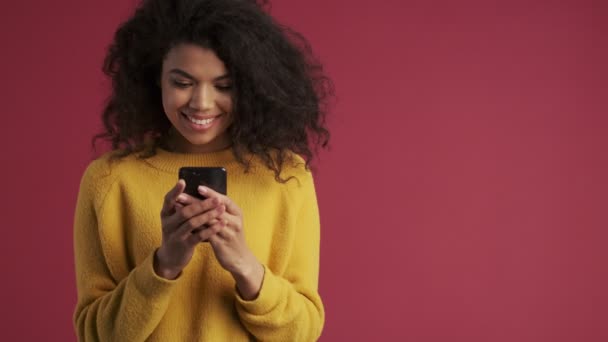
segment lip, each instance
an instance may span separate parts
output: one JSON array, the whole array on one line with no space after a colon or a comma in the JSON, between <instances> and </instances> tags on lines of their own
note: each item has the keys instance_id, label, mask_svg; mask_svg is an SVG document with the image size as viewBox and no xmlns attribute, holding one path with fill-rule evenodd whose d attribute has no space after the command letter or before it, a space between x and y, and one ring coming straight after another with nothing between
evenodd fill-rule
<instances>
[{"instance_id":1,"label":"lip","mask_svg":"<svg viewBox=\"0 0 608 342\"><path fill-rule=\"evenodd\" d=\"M188 115L182 112L181 116L188 128L194 131L200 132L205 131L209 129L218 124L223 114L216 115L214 116L200 117ZM197 120L214 119L214 120L207 124L201 125L193 122L188 118L193 118Z\"/></svg>"},{"instance_id":2,"label":"lip","mask_svg":"<svg viewBox=\"0 0 608 342\"><path fill-rule=\"evenodd\" d=\"M193 115L187 114L183 112L180 113L188 117L198 120L204 120L209 119L216 118L222 115L223 114L211 115L205 116Z\"/></svg>"}]
</instances>

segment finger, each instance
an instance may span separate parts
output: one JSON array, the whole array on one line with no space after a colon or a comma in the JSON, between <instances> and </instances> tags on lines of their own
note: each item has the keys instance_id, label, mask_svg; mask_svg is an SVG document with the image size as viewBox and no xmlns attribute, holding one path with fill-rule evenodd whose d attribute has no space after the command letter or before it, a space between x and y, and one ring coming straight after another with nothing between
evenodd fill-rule
<instances>
[{"instance_id":1,"label":"finger","mask_svg":"<svg viewBox=\"0 0 608 342\"><path fill-rule=\"evenodd\" d=\"M198 200L198 202L193 204L189 206L184 206L178 202L175 205L175 212L169 216L163 217L163 226L166 230L171 231L177 231L182 224L190 219L195 216L216 208L219 201L212 199L207 200L203 201ZM208 203L201 203L206 201Z\"/></svg>"},{"instance_id":2,"label":"finger","mask_svg":"<svg viewBox=\"0 0 608 342\"><path fill-rule=\"evenodd\" d=\"M230 214L226 212L222 215L220 219L224 222L224 226L228 229L225 229L226 232L230 232L233 235L238 234L243 230L242 221L240 217L233 215Z\"/></svg>"},{"instance_id":3,"label":"finger","mask_svg":"<svg viewBox=\"0 0 608 342\"><path fill-rule=\"evenodd\" d=\"M188 244L193 246L198 244L202 242L206 242L206 240L203 241L202 238L204 238L208 239L208 236L215 232L213 231L215 230L210 230L210 226L209 228L200 229L195 231L192 231L192 233L187 235L186 240ZM205 233L203 235L203 232L207 232Z\"/></svg>"},{"instance_id":4,"label":"finger","mask_svg":"<svg viewBox=\"0 0 608 342\"><path fill-rule=\"evenodd\" d=\"M209 237L207 241L209 242L214 249L221 243L225 240L220 236L220 232L224 229L222 228L221 228L219 232L215 234Z\"/></svg>"},{"instance_id":5,"label":"finger","mask_svg":"<svg viewBox=\"0 0 608 342\"><path fill-rule=\"evenodd\" d=\"M199 240L199 242L204 242L208 241L212 238L217 236L222 231L224 227L221 222L217 222L216 224L212 225L208 228L204 229L197 234L195 235Z\"/></svg>"},{"instance_id":6,"label":"finger","mask_svg":"<svg viewBox=\"0 0 608 342\"><path fill-rule=\"evenodd\" d=\"M182 193L177 197L176 201L184 206L194 203L196 201L202 201L200 200L202 199L196 198L186 193Z\"/></svg>"},{"instance_id":7,"label":"finger","mask_svg":"<svg viewBox=\"0 0 608 342\"><path fill-rule=\"evenodd\" d=\"M192 235L192 231L203 228L202 227L206 224L212 220L220 216L225 210L225 206L221 205L216 208L212 210L207 211L204 213L193 217L189 219L180 226L176 232L179 236L185 239Z\"/></svg>"},{"instance_id":8,"label":"finger","mask_svg":"<svg viewBox=\"0 0 608 342\"><path fill-rule=\"evenodd\" d=\"M161 217L163 229L163 231L169 231L173 230L183 222L183 217L180 213L180 211L184 206L178 202L176 202L174 206L174 212L169 216L167 216Z\"/></svg>"},{"instance_id":9,"label":"finger","mask_svg":"<svg viewBox=\"0 0 608 342\"><path fill-rule=\"evenodd\" d=\"M215 198L210 198L203 200L197 200L190 204L185 206L177 212L182 216L182 221L184 221L208 211L217 208L220 204L220 200Z\"/></svg>"},{"instance_id":10,"label":"finger","mask_svg":"<svg viewBox=\"0 0 608 342\"><path fill-rule=\"evenodd\" d=\"M166 216L170 215L173 211L175 206L175 202L178 196L184 191L185 187L185 180L180 179L174 187L165 195L162 209L161 210L161 215Z\"/></svg>"},{"instance_id":11,"label":"finger","mask_svg":"<svg viewBox=\"0 0 608 342\"><path fill-rule=\"evenodd\" d=\"M192 233L193 234L197 234L201 231L208 228L213 225L219 222L217 218L215 218L211 220L207 223L205 224L203 224L203 226L193 230Z\"/></svg>"},{"instance_id":12,"label":"finger","mask_svg":"<svg viewBox=\"0 0 608 342\"><path fill-rule=\"evenodd\" d=\"M225 218L221 218L219 224L221 228L218 232L217 235L224 239L225 240L231 236L231 227L229 227L229 221Z\"/></svg>"},{"instance_id":13,"label":"finger","mask_svg":"<svg viewBox=\"0 0 608 342\"><path fill-rule=\"evenodd\" d=\"M216 235L219 229L220 228L215 225L214 225L204 229L197 230L196 233L189 234L187 238L186 237L186 242L190 245L196 245L202 242L207 242L211 236Z\"/></svg>"},{"instance_id":14,"label":"finger","mask_svg":"<svg viewBox=\"0 0 608 342\"><path fill-rule=\"evenodd\" d=\"M240 208L226 196L217 192L211 188L203 186L199 186L197 189L200 194L206 197L214 197L220 199L221 203L225 204L228 212L234 215L240 216L241 212Z\"/></svg>"},{"instance_id":15,"label":"finger","mask_svg":"<svg viewBox=\"0 0 608 342\"><path fill-rule=\"evenodd\" d=\"M188 206L184 206L178 202L175 205L175 212L169 216L163 218L163 227L174 227L174 229L168 228L170 231L179 229L182 224L193 217L209 210L216 208L219 202L220 201L215 201L211 200L199 201L192 204ZM206 201L208 203L201 203Z\"/></svg>"}]
</instances>

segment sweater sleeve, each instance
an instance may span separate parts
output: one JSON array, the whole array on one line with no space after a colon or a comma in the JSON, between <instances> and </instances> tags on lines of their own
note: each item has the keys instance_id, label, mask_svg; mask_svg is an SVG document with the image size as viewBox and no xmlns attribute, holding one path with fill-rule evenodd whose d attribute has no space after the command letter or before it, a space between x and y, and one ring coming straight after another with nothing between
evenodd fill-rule
<instances>
[{"instance_id":1,"label":"sweater sleeve","mask_svg":"<svg viewBox=\"0 0 608 342\"><path fill-rule=\"evenodd\" d=\"M281 276L272 272L268 266L264 265L265 273L260 293L255 300L247 301L236 295L236 308L241 321L249 332L254 335L257 339L265 341L314 341L320 336L324 322L324 308L318 292L319 259L320 239L320 225L318 208L313 179L308 171L301 181L300 189L302 198L295 228L295 237L286 270Z\"/></svg>"},{"instance_id":2,"label":"sweater sleeve","mask_svg":"<svg viewBox=\"0 0 608 342\"><path fill-rule=\"evenodd\" d=\"M143 341L153 332L167 309L172 289L176 281L170 281L156 275L153 269L153 252L141 263L119 280L112 268L112 263L107 259L108 253L104 248L103 230L115 227L103 227L103 203L109 195L109 181L102 171L102 161L97 161L92 163L87 169L81 181L74 219L74 244L76 276L78 297L73 319L78 341Z\"/></svg>"}]
</instances>

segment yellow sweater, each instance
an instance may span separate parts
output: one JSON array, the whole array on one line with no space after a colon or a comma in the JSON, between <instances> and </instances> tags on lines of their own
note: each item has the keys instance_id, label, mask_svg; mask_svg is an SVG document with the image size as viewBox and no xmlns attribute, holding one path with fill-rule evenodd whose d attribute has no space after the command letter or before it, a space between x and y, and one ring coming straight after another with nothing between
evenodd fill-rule
<instances>
[{"instance_id":1,"label":"yellow sweater","mask_svg":"<svg viewBox=\"0 0 608 342\"><path fill-rule=\"evenodd\" d=\"M289 167L284 174L298 177L282 184L275 181L273 173L257 161L247 174L235 160L230 149L207 154L178 154L159 149L156 156L146 159L129 156L117 162L109 163L107 154L91 163L82 177L75 215L74 241L78 299L73 318L77 334L80 341L247 341L255 339L273 341L310 341L319 337L324 321L324 309L318 292L319 240L320 231L317 203L312 175L301 165ZM259 295L254 301L245 301L236 293L234 278L218 264L209 243L200 243L190 263L176 280L160 278L153 270L153 254L161 243L160 212L164 194L177 183L178 168L182 166L224 166L228 175L228 195L243 211L244 229L248 245L265 268L265 275Z\"/></svg>"}]
</instances>

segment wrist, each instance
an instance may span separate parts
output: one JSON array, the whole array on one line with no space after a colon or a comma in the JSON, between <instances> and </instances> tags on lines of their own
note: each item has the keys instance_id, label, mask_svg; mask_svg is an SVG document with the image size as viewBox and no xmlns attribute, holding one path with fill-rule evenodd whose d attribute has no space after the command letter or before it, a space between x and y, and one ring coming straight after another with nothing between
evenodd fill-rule
<instances>
[{"instance_id":1,"label":"wrist","mask_svg":"<svg viewBox=\"0 0 608 342\"><path fill-rule=\"evenodd\" d=\"M234 272L231 272L234 279L235 279L237 291L241 297L246 300L254 300L259 295L265 272L264 267L254 256L238 270Z\"/></svg>"},{"instance_id":2,"label":"wrist","mask_svg":"<svg viewBox=\"0 0 608 342\"><path fill-rule=\"evenodd\" d=\"M177 278L181 272L181 270L176 270L166 266L162 261L163 260L162 255L160 248L155 251L154 258L153 267L154 271L158 276L169 280L173 280Z\"/></svg>"}]
</instances>

